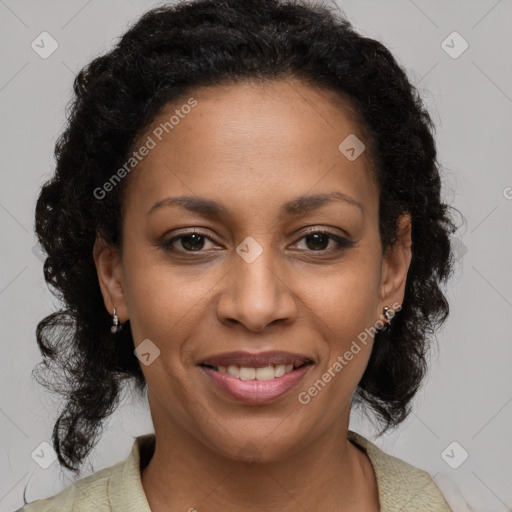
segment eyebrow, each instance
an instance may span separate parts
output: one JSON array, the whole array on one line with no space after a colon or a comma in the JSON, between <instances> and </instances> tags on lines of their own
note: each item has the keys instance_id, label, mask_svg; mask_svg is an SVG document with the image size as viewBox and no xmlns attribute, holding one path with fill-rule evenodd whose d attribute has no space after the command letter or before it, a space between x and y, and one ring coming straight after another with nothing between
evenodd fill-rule
<instances>
[{"instance_id":1,"label":"eyebrow","mask_svg":"<svg viewBox=\"0 0 512 512\"><path fill-rule=\"evenodd\" d=\"M335 191L330 193L326 193L300 196L283 204L281 208L281 213L290 216L300 215L315 210L328 203L338 201L357 207L362 211L364 211L362 204L351 197L339 191ZM219 217L230 213L227 207L216 201L195 196L186 195L182 196L165 198L154 203L148 211L147 215L151 214L157 209L163 206L171 206L176 205L186 209L186 210L207 216Z\"/></svg>"}]
</instances>

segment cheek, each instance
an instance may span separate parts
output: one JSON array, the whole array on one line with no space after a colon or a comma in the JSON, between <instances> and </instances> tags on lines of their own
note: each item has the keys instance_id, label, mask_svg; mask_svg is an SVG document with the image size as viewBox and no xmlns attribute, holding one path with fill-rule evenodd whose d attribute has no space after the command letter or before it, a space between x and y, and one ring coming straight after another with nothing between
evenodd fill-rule
<instances>
[{"instance_id":1,"label":"cheek","mask_svg":"<svg viewBox=\"0 0 512 512\"><path fill-rule=\"evenodd\" d=\"M318 327L324 334L325 346L328 356L324 358L324 370L331 368L341 357L344 376L356 385L366 366L370 355L375 324L378 319L376 315L379 297L380 269L379 259L371 253L361 251L343 266L323 279L313 279L309 284L308 308L317 321ZM337 365L338 373L342 370Z\"/></svg>"},{"instance_id":2,"label":"cheek","mask_svg":"<svg viewBox=\"0 0 512 512\"><path fill-rule=\"evenodd\" d=\"M349 334L354 334L353 329L363 329L375 321L375 313L379 298L380 270L380 261L376 256L362 250L353 253L347 261L328 272L318 273L307 278L309 294L308 303L320 318L325 319L328 326L332 328L333 334L339 334L340 330Z\"/></svg>"},{"instance_id":3,"label":"cheek","mask_svg":"<svg viewBox=\"0 0 512 512\"><path fill-rule=\"evenodd\" d=\"M127 243L123 254L124 294L130 320L133 337L136 345L147 337L166 350L179 350L179 340L184 340L204 315L204 308L218 278L217 272L202 272L196 267L172 266L158 255L156 248L143 249L134 244Z\"/></svg>"}]
</instances>

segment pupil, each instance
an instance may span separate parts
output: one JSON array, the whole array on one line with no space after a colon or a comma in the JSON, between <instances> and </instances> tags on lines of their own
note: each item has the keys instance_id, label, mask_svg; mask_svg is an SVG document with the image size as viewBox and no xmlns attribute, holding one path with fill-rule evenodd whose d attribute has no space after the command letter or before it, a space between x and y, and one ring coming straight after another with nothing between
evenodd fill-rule
<instances>
[{"instance_id":1,"label":"pupil","mask_svg":"<svg viewBox=\"0 0 512 512\"><path fill-rule=\"evenodd\" d=\"M200 250L204 245L204 239L202 235L196 234L191 234L183 236L182 241L182 245L185 249L194 251L195 250ZM190 240L193 239L192 243L187 243L187 240Z\"/></svg>"},{"instance_id":2,"label":"pupil","mask_svg":"<svg viewBox=\"0 0 512 512\"><path fill-rule=\"evenodd\" d=\"M315 250L319 250L324 249L328 246L329 239L328 235L321 233L316 233L314 234L309 235L305 238L309 239L313 239L313 247L311 247L311 244L307 243L309 249ZM319 243L321 247L320 248L319 246L314 244L318 244ZM324 243L321 243L323 239Z\"/></svg>"}]
</instances>

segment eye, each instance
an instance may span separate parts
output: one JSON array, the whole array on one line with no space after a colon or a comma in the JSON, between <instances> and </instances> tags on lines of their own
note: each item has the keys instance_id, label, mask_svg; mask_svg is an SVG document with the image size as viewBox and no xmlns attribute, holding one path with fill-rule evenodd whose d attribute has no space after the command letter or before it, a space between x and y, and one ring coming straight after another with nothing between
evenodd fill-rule
<instances>
[{"instance_id":1,"label":"eye","mask_svg":"<svg viewBox=\"0 0 512 512\"><path fill-rule=\"evenodd\" d=\"M304 250L313 252L328 253L336 252L355 245L355 243L339 235L329 231L316 229L312 229L305 233L295 244L297 246L303 240L306 246ZM166 250L184 253L200 253L205 252L215 247L215 243L213 239L204 233L194 230L194 231L182 233L160 243L159 246ZM208 248L208 240L213 246Z\"/></svg>"},{"instance_id":2,"label":"eye","mask_svg":"<svg viewBox=\"0 0 512 512\"><path fill-rule=\"evenodd\" d=\"M354 242L332 232L323 230L310 230L295 243L297 244L302 240L305 240L306 250L311 251L328 253L332 252L353 246ZM330 242L334 242L334 247L329 247Z\"/></svg>"},{"instance_id":3,"label":"eye","mask_svg":"<svg viewBox=\"0 0 512 512\"><path fill-rule=\"evenodd\" d=\"M193 231L180 234L162 242L160 245L165 249L171 250L175 250L179 252L201 252L205 247L206 241L214 242L211 238L201 232Z\"/></svg>"}]
</instances>

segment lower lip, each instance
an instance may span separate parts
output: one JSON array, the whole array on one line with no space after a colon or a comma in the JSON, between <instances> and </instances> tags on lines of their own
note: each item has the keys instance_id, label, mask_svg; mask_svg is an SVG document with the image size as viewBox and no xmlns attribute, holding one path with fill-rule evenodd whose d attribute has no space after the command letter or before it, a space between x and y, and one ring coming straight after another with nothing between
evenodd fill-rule
<instances>
[{"instance_id":1,"label":"lower lip","mask_svg":"<svg viewBox=\"0 0 512 512\"><path fill-rule=\"evenodd\" d=\"M265 381L254 380L242 380L232 376L207 367L199 366L214 384L231 397L239 401L256 404L261 403L265 403L281 397L293 389L300 382L311 366L310 364L306 364L280 377Z\"/></svg>"}]
</instances>

